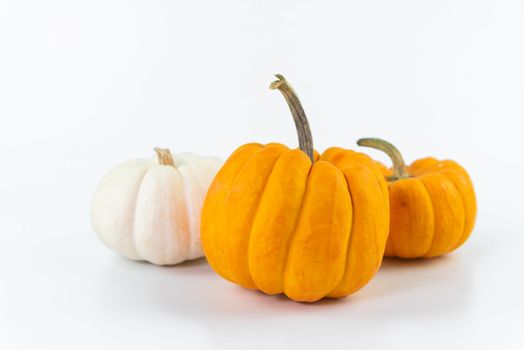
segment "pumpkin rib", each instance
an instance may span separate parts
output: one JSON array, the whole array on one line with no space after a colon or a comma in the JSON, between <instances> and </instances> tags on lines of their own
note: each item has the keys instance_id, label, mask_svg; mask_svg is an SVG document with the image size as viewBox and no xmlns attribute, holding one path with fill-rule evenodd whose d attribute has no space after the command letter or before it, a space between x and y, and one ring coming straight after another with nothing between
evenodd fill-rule
<instances>
[{"instance_id":1,"label":"pumpkin rib","mask_svg":"<svg viewBox=\"0 0 524 350\"><path fill-rule=\"evenodd\" d=\"M452 167L444 174L444 170L441 172L448 177L454 183L462 197L464 205L466 220L463 234L456 246L451 250L453 250L459 247L468 239L472 232L474 227L477 213L477 203L473 183L467 171L458 163L452 160L445 160L441 162L447 167ZM454 174L453 177L449 175Z\"/></svg>"},{"instance_id":2,"label":"pumpkin rib","mask_svg":"<svg viewBox=\"0 0 524 350\"><path fill-rule=\"evenodd\" d=\"M227 237L223 237L224 241L222 245L230 253L227 253L226 266L233 281L248 289L257 289L250 275L248 259L249 235L263 192L277 160L288 148L281 144L274 143L264 146L249 159L238 174L229 192L224 203L224 222L228 222Z\"/></svg>"},{"instance_id":3,"label":"pumpkin rib","mask_svg":"<svg viewBox=\"0 0 524 350\"><path fill-rule=\"evenodd\" d=\"M136 253L136 255L140 257L140 259L144 259L143 255L141 253L138 248L136 231L136 221L137 217L136 212L137 214L138 200L139 194L142 187L143 182L147 174L150 170L151 166L146 169L145 170L141 176L140 180L138 182L138 186L136 186L136 191L132 202L133 204L133 209L131 210L133 214L133 224L131 230L132 230L131 235L132 239L131 239L133 247Z\"/></svg>"},{"instance_id":4,"label":"pumpkin rib","mask_svg":"<svg viewBox=\"0 0 524 350\"><path fill-rule=\"evenodd\" d=\"M386 204L385 210L387 211L386 215L389 215L389 192L387 184L383 177L382 172L378 165L368 156L364 154L362 154L363 157L358 158L361 163L368 167L375 177L377 183L381 191L384 200ZM389 231L389 220L387 220L387 231ZM362 161L362 159L366 159L366 162ZM360 153L354 152L358 155Z\"/></svg>"},{"instance_id":5,"label":"pumpkin rib","mask_svg":"<svg viewBox=\"0 0 524 350\"><path fill-rule=\"evenodd\" d=\"M469 220L468 215L468 208L466 203L466 199L464 198L462 193L459 189L456 183L450 177L443 173L441 174L450 180L453 185L455 189L460 195L459 197L463 207L464 213L464 221L462 233L454 244L450 245L444 253L449 253L453 251L462 245L469 237L472 231L468 229L468 221L473 220L474 222L474 218Z\"/></svg>"},{"instance_id":6,"label":"pumpkin rib","mask_svg":"<svg viewBox=\"0 0 524 350\"><path fill-rule=\"evenodd\" d=\"M380 176L381 170L377 165L378 174L374 172L376 182L384 196L384 203L385 203L383 215L385 219L385 225L384 232L386 243L384 249L384 253L387 249L387 245L389 241L388 238L390 227L390 218L389 220L390 213L389 190L386 182L383 177ZM370 167L374 165L370 164Z\"/></svg>"},{"instance_id":7,"label":"pumpkin rib","mask_svg":"<svg viewBox=\"0 0 524 350\"><path fill-rule=\"evenodd\" d=\"M334 159L340 152L344 150L343 148L337 147L331 147L327 149L321 154L321 155L319 159L322 160L326 160L332 163L335 163Z\"/></svg>"},{"instance_id":8,"label":"pumpkin rib","mask_svg":"<svg viewBox=\"0 0 524 350\"><path fill-rule=\"evenodd\" d=\"M196 259L195 249L202 251L199 238L200 234L200 223L194 216L194 212L201 212L202 208L197 206L197 202L193 203L188 200L196 195L195 188L197 188L198 184L204 182L206 178L206 173L201 170L205 169L208 171L213 171L211 164L201 162L200 163L186 164L181 167L177 168L182 180L184 197L186 201L186 215L188 222L188 227L189 237L188 246L186 252L186 260Z\"/></svg>"},{"instance_id":9,"label":"pumpkin rib","mask_svg":"<svg viewBox=\"0 0 524 350\"><path fill-rule=\"evenodd\" d=\"M193 228L190 222L190 209L185 201L184 209L185 213L184 215L186 223L187 229L190 233L189 238L187 241L186 249L183 250L187 253L184 259L185 260L189 259L189 257L193 240L194 235L193 234ZM180 176L181 185L184 196L184 198L187 198L188 192L188 188L187 183L184 179L183 173L178 169L175 168L174 170L177 171ZM186 169L188 169L187 167L186 165Z\"/></svg>"},{"instance_id":10,"label":"pumpkin rib","mask_svg":"<svg viewBox=\"0 0 524 350\"><path fill-rule=\"evenodd\" d=\"M129 259L136 260L142 260L137 248L134 236L134 227L136 207L136 198L143 178L148 170L155 163L148 160L139 160L137 159L115 166L102 178L94 197L91 206L91 218L92 224L98 237L104 245ZM125 203L133 203L133 205L122 209L120 205L116 206L122 210L114 218L107 209L107 205L113 201L121 198L123 196L119 192L130 192L122 190L122 182L118 181L126 174L135 171L138 173L124 177L125 182L137 176L138 180L131 184L127 184L127 188L134 188L134 193L132 198L125 198ZM119 226L123 223L117 222L126 216L130 216L134 219L128 234L123 233L119 230L115 230L115 226ZM126 246L122 246L121 241L127 242ZM108 227L108 220L113 224ZM130 169L129 170L129 166L134 166Z\"/></svg>"},{"instance_id":11,"label":"pumpkin rib","mask_svg":"<svg viewBox=\"0 0 524 350\"><path fill-rule=\"evenodd\" d=\"M331 147L324 152L321 159L325 159L331 162L335 165L339 167L343 166L344 163L348 163L350 161L365 165L372 171L381 190L383 198L386 204L384 216L385 214L388 218L390 214L389 191L388 186L385 180L384 171L377 164L372 158L365 154L353 151L354 150L348 150L338 147ZM384 253L385 256L395 256L393 245L391 240L386 240L386 243ZM387 220L386 225L387 225L386 234L389 233L389 220Z\"/></svg>"},{"instance_id":12,"label":"pumpkin rib","mask_svg":"<svg viewBox=\"0 0 524 350\"><path fill-rule=\"evenodd\" d=\"M165 166L155 166L148 170L142 182L137 199L137 211L135 215L134 238L141 242L138 249L141 257L158 265L163 265L167 262L175 264L186 259L178 256L188 248L188 238L181 232L187 232L188 222L186 204L183 198L172 194L183 191L182 175L174 168ZM157 198L157 203L162 203L162 209L150 211L143 205L151 202L161 190L166 190L167 195ZM155 228L154 222L162 223ZM168 234L175 231L174 235ZM136 225L138 221L142 225ZM173 215L169 216L170 211Z\"/></svg>"},{"instance_id":13,"label":"pumpkin rib","mask_svg":"<svg viewBox=\"0 0 524 350\"><path fill-rule=\"evenodd\" d=\"M355 227L354 223L355 219L355 205L349 182L348 176L346 174L343 169L340 169L344 175L346 182L346 184L350 199L351 203L351 228L347 246L346 249L346 257L344 265L345 265L343 274L341 280L334 289L327 294L327 297L332 298L338 298L351 294L344 289L345 286L341 286L344 282L345 277L349 274L350 265L349 267L350 260L350 254L355 233Z\"/></svg>"},{"instance_id":14,"label":"pumpkin rib","mask_svg":"<svg viewBox=\"0 0 524 350\"><path fill-rule=\"evenodd\" d=\"M353 207L353 214L352 229L348 246L346 268L343 279L337 288L330 293L329 297L340 297L352 294L364 286L376 274L381 263L389 228L388 208L384 204L381 187L376 176L367 164L357 161L341 169L345 176Z\"/></svg>"},{"instance_id":15,"label":"pumpkin rib","mask_svg":"<svg viewBox=\"0 0 524 350\"><path fill-rule=\"evenodd\" d=\"M266 145L255 144L261 146L244 160L239 170L234 176L226 193L222 206L222 210L226 208L226 203L228 202L231 195L231 189L236 182L237 182L238 178L241 173L245 168L248 162L257 154L264 149ZM228 265L227 264L227 259L225 259L226 263L222 262L222 266L226 270ZM226 279L234 283L238 283L231 277ZM247 144L240 147L239 149L247 146L251 146L253 144ZM222 255L226 255L223 251L223 244L222 247ZM234 152L236 153L238 151L238 150ZM230 273L228 270L228 274Z\"/></svg>"},{"instance_id":16,"label":"pumpkin rib","mask_svg":"<svg viewBox=\"0 0 524 350\"><path fill-rule=\"evenodd\" d=\"M284 286L284 293L293 300L308 302L314 302L324 297L339 284L343 276L348 243L351 230L351 201L343 173L331 163L326 161L319 161L313 165L308 181L303 205L289 251L286 266ZM318 259L318 255L324 255L323 259Z\"/></svg>"},{"instance_id":17,"label":"pumpkin rib","mask_svg":"<svg viewBox=\"0 0 524 350\"><path fill-rule=\"evenodd\" d=\"M438 165L439 161L436 158L432 157L427 157L420 159L416 160L410 164L407 168L408 172L413 176L420 176L431 172L432 170L431 169Z\"/></svg>"},{"instance_id":18,"label":"pumpkin rib","mask_svg":"<svg viewBox=\"0 0 524 350\"><path fill-rule=\"evenodd\" d=\"M419 179L423 184L430 195L435 219L434 230L432 241L427 252L422 255L425 257L434 257L442 254L455 245L462 235L465 222L464 208L460 194L456 189L453 183L448 178L441 174L437 173L422 175Z\"/></svg>"},{"instance_id":19,"label":"pumpkin rib","mask_svg":"<svg viewBox=\"0 0 524 350\"><path fill-rule=\"evenodd\" d=\"M185 242L178 246L178 244L174 244L177 248L180 253L184 252L186 253L183 259L180 259L177 263L181 262L190 258L188 254L190 248L190 244L191 236L184 235L182 232L188 232L190 226L189 217L189 209L187 201L185 199L181 200L178 196L174 196L175 198L173 204L177 204L178 208L183 207L183 209L180 209L181 215L173 217L175 219L173 225L183 227L185 228L182 230L177 230L177 242ZM185 194L185 189L186 183L185 183L181 172L177 169L169 167L163 167L159 168L166 172L166 176L172 177L177 176L180 182L180 190ZM171 212L178 212L178 210L174 210ZM185 248L181 247L185 246Z\"/></svg>"},{"instance_id":20,"label":"pumpkin rib","mask_svg":"<svg viewBox=\"0 0 524 350\"><path fill-rule=\"evenodd\" d=\"M477 209L475 194L472 182L466 170L456 163L452 161L448 161L454 163L455 169L443 170L439 172L448 178L452 182L459 193L464 207L465 222L463 232L460 238L456 244L450 248L447 252L451 252L461 246L470 236L473 230L475 222Z\"/></svg>"},{"instance_id":21,"label":"pumpkin rib","mask_svg":"<svg viewBox=\"0 0 524 350\"><path fill-rule=\"evenodd\" d=\"M389 183L391 219L390 230L389 236L392 241L393 248L397 257L408 258L416 258L424 254L429 248L434 232L434 220L433 209L430 196L422 183L417 178L409 178ZM405 228L410 228L407 232Z\"/></svg>"},{"instance_id":22,"label":"pumpkin rib","mask_svg":"<svg viewBox=\"0 0 524 350\"><path fill-rule=\"evenodd\" d=\"M306 180L306 186L302 198L299 210L298 209L296 218L292 232L289 239L289 246L286 252L286 255L284 261L283 275L282 286L283 286L282 291L285 295L289 297L289 295L287 295L286 290L287 271L288 269L290 252L296 235L298 225L303 212L306 201L309 187L310 189L309 181L313 167L316 162L311 165ZM290 297L291 299L296 300L294 299Z\"/></svg>"},{"instance_id":23,"label":"pumpkin rib","mask_svg":"<svg viewBox=\"0 0 524 350\"><path fill-rule=\"evenodd\" d=\"M234 282L225 268L223 246L219 241L218 236L222 230L219 224L224 223L223 216L224 205L232 187L240 172L245 166L248 160L252 158L263 146L257 143L250 143L242 146L235 150L219 171L209 189L203 206L201 222L201 234L206 236L201 238L202 244L207 260L213 269L224 278L232 282ZM232 179L224 185L222 181ZM238 169L232 167L238 165ZM229 172L233 169L231 176ZM210 205L214 208L209 209Z\"/></svg>"},{"instance_id":24,"label":"pumpkin rib","mask_svg":"<svg viewBox=\"0 0 524 350\"><path fill-rule=\"evenodd\" d=\"M257 288L267 294L279 294L284 292L284 280L285 268L290 245L294 234L303 205L307 182L312 166L310 159L301 150L295 149L283 153L274 166L263 193L254 219L249 237L248 260L250 273ZM291 223L291 216L295 217Z\"/></svg>"}]
</instances>

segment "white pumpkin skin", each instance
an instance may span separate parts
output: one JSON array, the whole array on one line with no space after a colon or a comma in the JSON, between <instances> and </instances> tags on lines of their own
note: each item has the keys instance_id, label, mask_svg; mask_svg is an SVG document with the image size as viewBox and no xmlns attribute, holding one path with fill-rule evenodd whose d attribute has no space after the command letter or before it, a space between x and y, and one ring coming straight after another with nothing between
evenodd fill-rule
<instances>
[{"instance_id":1,"label":"white pumpkin skin","mask_svg":"<svg viewBox=\"0 0 524 350\"><path fill-rule=\"evenodd\" d=\"M92 224L100 240L108 247L127 258L135 260L145 260L158 265L171 265L204 256L200 241L200 218L202 206L209 187L216 173L224 162L214 157L201 157L188 153L173 154L174 165L159 164L158 156L151 159L133 160L116 166L103 178L96 191L91 208Z\"/></svg>"}]
</instances>

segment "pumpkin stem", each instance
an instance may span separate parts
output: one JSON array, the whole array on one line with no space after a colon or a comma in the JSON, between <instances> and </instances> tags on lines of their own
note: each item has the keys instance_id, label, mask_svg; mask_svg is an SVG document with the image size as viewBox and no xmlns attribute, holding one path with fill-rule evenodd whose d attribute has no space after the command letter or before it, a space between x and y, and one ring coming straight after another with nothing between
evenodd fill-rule
<instances>
[{"instance_id":1,"label":"pumpkin stem","mask_svg":"<svg viewBox=\"0 0 524 350\"><path fill-rule=\"evenodd\" d=\"M158 158L159 165L173 166L174 168L174 160L173 160L171 152L167 148L165 149L157 147L153 149L156 153Z\"/></svg>"},{"instance_id":2,"label":"pumpkin stem","mask_svg":"<svg viewBox=\"0 0 524 350\"><path fill-rule=\"evenodd\" d=\"M279 79L271 83L270 89L278 89L283 95L289 107L293 117L299 140L299 148L308 155L312 162L314 162L314 152L312 136L307 118L299 99L289 82L280 74L275 74L275 78Z\"/></svg>"},{"instance_id":3,"label":"pumpkin stem","mask_svg":"<svg viewBox=\"0 0 524 350\"><path fill-rule=\"evenodd\" d=\"M404 160L399 150L392 144L384 140L376 138L363 138L356 141L359 146L369 147L380 150L384 152L389 156L393 163L393 167L394 171L392 176L387 180L393 181L401 179L409 178L410 174L407 172Z\"/></svg>"}]
</instances>

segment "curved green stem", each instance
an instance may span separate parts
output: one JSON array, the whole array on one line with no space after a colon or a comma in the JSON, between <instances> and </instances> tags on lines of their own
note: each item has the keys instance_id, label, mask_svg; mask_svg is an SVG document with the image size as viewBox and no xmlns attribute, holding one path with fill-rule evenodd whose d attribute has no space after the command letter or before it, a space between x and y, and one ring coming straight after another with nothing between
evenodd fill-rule
<instances>
[{"instance_id":1,"label":"curved green stem","mask_svg":"<svg viewBox=\"0 0 524 350\"><path fill-rule=\"evenodd\" d=\"M404 160L401 153L395 146L388 142L384 140L376 138L363 138L357 141L357 143L360 146L369 147L380 150L384 152L389 156L393 163L393 167L394 171L393 175L389 180L396 180L400 179L409 178L410 174L407 172Z\"/></svg>"},{"instance_id":2,"label":"curved green stem","mask_svg":"<svg viewBox=\"0 0 524 350\"><path fill-rule=\"evenodd\" d=\"M312 135L310 129L309 124L302 106L297 95L287 80L281 74L276 74L277 80L271 83L270 88L273 89L278 89L283 95L289 107L293 117L298 136L300 149L305 153L306 153L313 163L314 161L314 152Z\"/></svg>"}]
</instances>

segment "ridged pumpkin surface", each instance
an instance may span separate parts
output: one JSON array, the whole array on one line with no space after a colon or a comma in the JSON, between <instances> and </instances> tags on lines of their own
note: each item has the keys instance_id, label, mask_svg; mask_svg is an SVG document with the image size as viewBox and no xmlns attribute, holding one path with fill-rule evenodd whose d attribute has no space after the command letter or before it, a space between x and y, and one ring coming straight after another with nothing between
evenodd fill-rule
<instances>
[{"instance_id":1,"label":"ridged pumpkin surface","mask_svg":"<svg viewBox=\"0 0 524 350\"><path fill-rule=\"evenodd\" d=\"M207 259L214 270L223 277L246 288L258 289L267 294L284 293L293 300L311 302L326 297L344 297L358 290L373 277L380 265L386 244L389 222L389 214L386 183L376 163L364 154L337 148L328 149L320 158L316 153L314 164L303 151L275 143L264 145L252 143L242 146L233 153L216 176L208 192L202 212L201 239Z\"/></svg>"},{"instance_id":2,"label":"ridged pumpkin surface","mask_svg":"<svg viewBox=\"0 0 524 350\"><path fill-rule=\"evenodd\" d=\"M433 257L448 253L460 247L469 237L473 229L477 211L475 195L473 185L468 174L464 168L454 161L450 160L439 161L434 158L426 158L415 161L406 170L413 177L389 182L391 221L390 233L385 255L404 258Z\"/></svg>"},{"instance_id":3,"label":"ridged pumpkin surface","mask_svg":"<svg viewBox=\"0 0 524 350\"><path fill-rule=\"evenodd\" d=\"M385 252L385 256L405 258L427 258L439 256L450 252L461 246L469 237L474 227L477 208L473 184L466 170L456 162L451 160L440 161L431 157L421 159L414 162L409 166L405 166L401 154L394 146L383 140L377 139L361 139L358 144L380 149L389 154L393 161L394 167L390 169L379 163L379 168L388 182L390 205L390 230Z\"/></svg>"}]
</instances>

